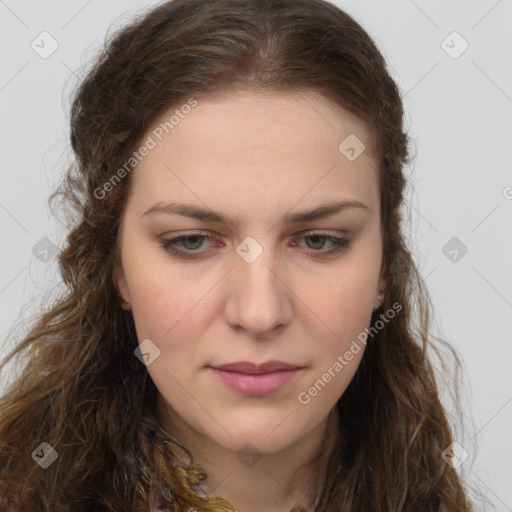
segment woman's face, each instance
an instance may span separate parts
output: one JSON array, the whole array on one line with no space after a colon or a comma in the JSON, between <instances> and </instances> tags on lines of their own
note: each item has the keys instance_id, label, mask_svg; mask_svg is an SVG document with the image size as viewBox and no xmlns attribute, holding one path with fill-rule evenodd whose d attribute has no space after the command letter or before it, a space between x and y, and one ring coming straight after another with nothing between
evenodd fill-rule
<instances>
[{"instance_id":1,"label":"woman's face","mask_svg":"<svg viewBox=\"0 0 512 512\"><path fill-rule=\"evenodd\" d=\"M146 150L139 151L140 164L131 172L132 191L124 211L120 229L122 269L115 269L115 282L134 317L138 337L146 362L148 371L159 392L158 404L168 420L234 452L250 442L262 453L278 452L302 439L325 419L354 376L364 351L364 344L358 341L361 351L351 350L360 333L369 326L372 310L379 305L375 298L385 285L381 273L382 252L377 161L369 155L370 135L362 121L313 92L278 94L241 92L214 95L173 108L149 129L143 140ZM218 370L221 365L246 361L258 365L272 360L289 364L289 369L259 368L264 373L248 375L249 367L240 367L238 372ZM325 215L319 215L326 205L338 205ZM189 237L167 243L177 236Z\"/></svg>"}]
</instances>

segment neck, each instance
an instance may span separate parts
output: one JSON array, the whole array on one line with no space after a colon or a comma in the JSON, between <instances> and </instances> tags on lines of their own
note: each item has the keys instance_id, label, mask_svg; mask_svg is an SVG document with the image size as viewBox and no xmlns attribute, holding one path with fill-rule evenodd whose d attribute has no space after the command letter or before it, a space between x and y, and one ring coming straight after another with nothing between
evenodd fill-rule
<instances>
[{"instance_id":1,"label":"neck","mask_svg":"<svg viewBox=\"0 0 512 512\"><path fill-rule=\"evenodd\" d=\"M295 507L303 507L307 510L314 510L315 495L325 478L327 462L337 440L339 431L339 419L336 407L310 432L294 444L279 452L270 454L238 453L226 449L187 426L182 425L175 417L171 418L168 408L157 407L159 421L166 431L178 439L189 449L193 456L193 461L204 469L208 476L202 488L208 493L225 498L238 510L245 512L258 512L262 510L269 512L288 512Z\"/></svg>"}]
</instances>

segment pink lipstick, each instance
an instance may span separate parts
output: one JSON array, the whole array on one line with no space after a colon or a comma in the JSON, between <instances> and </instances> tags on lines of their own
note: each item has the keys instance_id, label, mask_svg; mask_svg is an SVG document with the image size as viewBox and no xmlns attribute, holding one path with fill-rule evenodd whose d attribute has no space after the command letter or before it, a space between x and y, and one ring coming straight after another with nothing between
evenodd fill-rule
<instances>
[{"instance_id":1,"label":"pink lipstick","mask_svg":"<svg viewBox=\"0 0 512 512\"><path fill-rule=\"evenodd\" d=\"M210 367L214 375L222 381L230 388L247 396L258 397L262 397L275 393L281 389L300 373L302 369L300 366L279 361L269 361L259 365L251 362L243 361Z\"/></svg>"}]
</instances>

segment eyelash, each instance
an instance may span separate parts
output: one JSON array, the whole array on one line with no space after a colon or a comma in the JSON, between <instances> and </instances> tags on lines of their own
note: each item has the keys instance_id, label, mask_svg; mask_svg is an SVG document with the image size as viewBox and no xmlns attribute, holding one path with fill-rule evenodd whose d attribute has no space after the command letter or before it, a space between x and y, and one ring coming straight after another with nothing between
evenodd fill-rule
<instances>
[{"instance_id":1,"label":"eyelash","mask_svg":"<svg viewBox=\"0 0 512 512\"><path fill-rule=\"evenodd\" d=\"M162 239L161 246L170 254L179 258L186 259L197 259L204 255L204 252L194 251L184 251L176 249L174 246L183 240L191 238L200 238L212 241L216 239L209 234L202 232L193 232L195 233L182 235L168 239ZM335 245L335 247L327 252L315 251L308 253L314 256L327 257L344 252L348 248L349 240L344 238L335 237L324 232L318 231L313 231L299 238L308 238L316 236L325 237Z\"/></svg>"}]
</instances>

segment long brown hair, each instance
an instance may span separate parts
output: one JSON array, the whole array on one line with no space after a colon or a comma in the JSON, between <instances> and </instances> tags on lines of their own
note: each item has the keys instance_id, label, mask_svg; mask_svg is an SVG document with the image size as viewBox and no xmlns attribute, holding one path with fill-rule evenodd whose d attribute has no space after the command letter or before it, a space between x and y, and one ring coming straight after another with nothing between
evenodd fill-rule
<instances>
[{"instance_id":1,"label":"long brown hair","mask_svg":"<svg viewBox=\"0 0 512 512\"><path fill-rule=\"evenodd\" d=\"M441 455L454 439L439 394L431 361L430 300L403 237L404 165L410 161L401 95L376 45L356 21L336 6L321 0L175 0L158 5L112 35L74 94L71 111L71 144L76 157L59 189L50 197L75 212L75 224L68 233L66 246L57 257L66 290L36 318L29 332L0 365L1 369L12 357L24 358L22 374L10 384L0 402L0 509L36 511L145 511L149 509L219 511L234 510L222 497L202 494L197 486L206 476L181 443L158 425L154 411L156 388L143 364L133 355L137 344L132 315L121 309L112 277L115 264L119 261L118 227L131 182L128 168L107 192L104 186L129 161L152 123L171 107L233 86L261 91L316 91L363 119L375 131L380 162L381 216L387 285L383 305L372 314L371 327L393 303L403 306L399 314L367 339L367 348L352 382L336 404L340 413L339 438L328 460L323 486L317 490L316 511L391 512L469 511L470 507L460 475ZM36 464L37 450L47 457L53 447L58 457L45 469ZM459 362L455 350L441 340Z\"/></svg>"}]
</instances>

